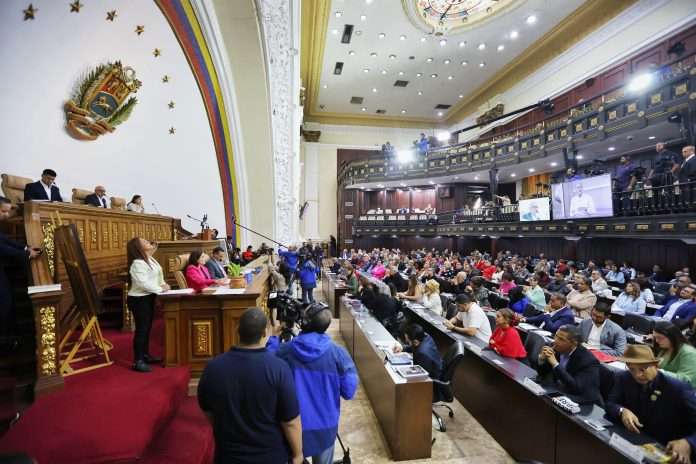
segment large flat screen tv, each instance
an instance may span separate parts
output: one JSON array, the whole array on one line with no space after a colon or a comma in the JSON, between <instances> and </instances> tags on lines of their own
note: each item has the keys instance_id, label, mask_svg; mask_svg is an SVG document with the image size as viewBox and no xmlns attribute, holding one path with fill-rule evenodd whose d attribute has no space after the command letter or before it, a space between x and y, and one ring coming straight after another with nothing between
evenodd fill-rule
<instances>
[{"instance_id":1,"label":"large flat screen tv","mask_svg":"<svg viewBox=\"0 0 696 464\"><path fill-rule=\"evenodd\" d=\"M613 215L613 206L611 186L611 177L608 173L600 176L596 176L552 185L552 210L554 219L577 219L597 217L608 217Z\"/></svg>"},{"instance_id":2,"label":"large flat screen tv","mask_svg":"<svg viewBox=\"0 0 696 464\"><path fill-rule=\"evenodd\" d=\"M524 222L527 221L545 221L550 220L550 208L548 196L543 198L537 198L519 201L519 210L520 220Z\"/></svg>"}]
</instances>

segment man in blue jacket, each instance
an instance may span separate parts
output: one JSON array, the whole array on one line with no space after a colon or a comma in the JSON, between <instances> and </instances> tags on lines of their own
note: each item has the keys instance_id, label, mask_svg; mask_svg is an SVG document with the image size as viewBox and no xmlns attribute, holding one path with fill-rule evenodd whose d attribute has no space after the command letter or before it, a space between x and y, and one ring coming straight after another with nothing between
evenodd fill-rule
<instances>
[{"instance_id":1,"label":"man in blue jacket","mask_svg":"<svg viewBox=\"0 0 696 464\"><path fill-rule=\"evenodd\" d=\"M542 329L555 334L559 327L568 324L574 324L574 312L570 307L566 305L566 296L560 293L553 293L550 298L549 305L545 308L545 312L539 315L523 318L523 322L539 326Z\"/></svg>"},{"instance_id":2,"label":"man in blue jacket","mask_svg":"<svg viewBox=\"0 0 696 464\"><path fill-rule=\"evenodd\" d=\"M696 287L692 284L680 289L678 297L674 297L669 300L660 308L656 310L653 316L667 320L681 327L690 323L696 316L696 303L694 299L696 295Z\"/></svg>"},{"instance_id":3,"label":"man in blue jacket","mask_svg":"<svg viewBox=\"0 0 696 464\"><path fill-rule=\"evenodd\" d=\"M333 464L334 446L339 424L341 398L348 400L353 398L358 384L358 377L354 363L346 351L332 342L330 337L325 333L331 322L332 315L328 308L320 304L312 304L305 311L301 333L288 343L277 345L277 339L269 341L269 350L277 349L277 355L288 363L293 373L301 413L304 456L312 457L312 464Z\"/></svg>"}]
</instances>

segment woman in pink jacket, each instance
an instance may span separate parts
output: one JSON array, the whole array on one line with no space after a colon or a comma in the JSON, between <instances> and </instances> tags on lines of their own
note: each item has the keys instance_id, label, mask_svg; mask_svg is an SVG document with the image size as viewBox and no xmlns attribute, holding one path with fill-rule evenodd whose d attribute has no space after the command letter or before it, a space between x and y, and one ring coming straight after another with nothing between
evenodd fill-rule
<instances>
[{"instance_id":1,"label":"woman in pink jacket","mask_svg":"<svg viewBox=\"0 0 696 464\"><path fill-rule=\"evenodd\" d=\"M225 279L212 279L205 265L206 262L209 257L203 254L202 250L194 250L190 253L188 263L185 269L185 275L188 286L199 293L206 288L215 285L222 285L225 283Z\"/></svg>"}]
</instances>

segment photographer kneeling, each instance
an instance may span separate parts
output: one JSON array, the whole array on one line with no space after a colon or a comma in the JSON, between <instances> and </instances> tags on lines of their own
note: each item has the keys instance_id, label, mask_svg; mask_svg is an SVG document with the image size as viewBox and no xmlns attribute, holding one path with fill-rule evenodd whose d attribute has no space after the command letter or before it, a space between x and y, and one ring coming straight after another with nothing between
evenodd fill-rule
<instances>
[{"instance_id":1,"label":"photographer kneeling","mask_svg":"<svg viewBox=\"0 0 696 464\"><path fill-rule=\"evenodd\" d=\"M271 337L268 346L269 350L277 350L277 355L288 363L293 373L301 412L304 456L312 457L312 464L332 464L340 414L340 398L352 399L357 389L358 377L354 363L346 351L332 342L330 337L325 333L330 325L332 317L329 309L321 304L311 304L306 308L302 320L300 334L287 343L279 344L277 338Z\"/></svg>"}]
</instances>

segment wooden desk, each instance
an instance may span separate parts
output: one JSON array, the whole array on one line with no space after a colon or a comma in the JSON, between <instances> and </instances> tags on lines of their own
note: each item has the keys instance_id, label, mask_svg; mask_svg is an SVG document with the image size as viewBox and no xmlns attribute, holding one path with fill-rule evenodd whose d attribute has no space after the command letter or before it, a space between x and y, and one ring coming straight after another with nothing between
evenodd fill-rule
<instances>
[{"instance_id":1,"label":"wooden desk","mask_svg":"<svg viewBox=\"0 0 696 464\"><path fill-rule=\"evenodd\" d=\"M339 279L337 275L329 271L325 267L322 271L322 290L326 301L332 313L334 318L340 318L340 309L341 299L349 290L345 283Z\"/></svg>"},{"instance_id":2,"label":"wooden desk","mask_svg":"<svg viewBox=\"0 0 696 464\"><path fill-rule=\"evenodd\" d=\"M420 381L407 382L392 370L390 365L384 363L384 354L374 345L374 341L394 341L393 337L378 321L368 314L364 314L361 318L352 312L350 308L343 303L347 298L343 298L340 306L341 316L341 333L352 331L353 347L352 355L359 373L361 381L377 417L394 460L407 460L431 457L432 421L432 382L428 379Z\"/></svg>"}]
</instances>

